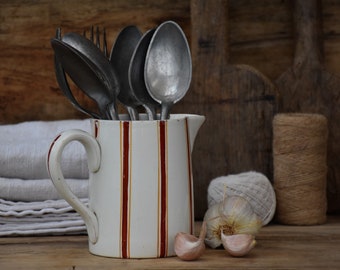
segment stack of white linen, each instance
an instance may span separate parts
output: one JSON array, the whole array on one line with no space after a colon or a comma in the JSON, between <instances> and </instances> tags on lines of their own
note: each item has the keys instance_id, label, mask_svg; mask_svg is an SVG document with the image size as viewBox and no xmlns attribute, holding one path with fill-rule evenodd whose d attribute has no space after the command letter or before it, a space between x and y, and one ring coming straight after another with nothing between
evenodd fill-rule
<instances>
[{"instance_id":1,"label":"stack of white linen","mask_svg":"<svg viewBox=\"0 0 340 270\"><path fill-rule=\"evenodd\" d=\"M56 136L63 131L71 129L79 129L90 132L90 119L82 120L38 121L27 122L11 125L0 125L0 236L53 234L86 233L86 228L82 219L58 194L49 177L46 164L46 158L50 145ZM64 176L74 194L80 198L86 205L88 200L88 171L85 150L79 142L74 141L65 147L61 164Z\"/></svg>"}]
</instances>

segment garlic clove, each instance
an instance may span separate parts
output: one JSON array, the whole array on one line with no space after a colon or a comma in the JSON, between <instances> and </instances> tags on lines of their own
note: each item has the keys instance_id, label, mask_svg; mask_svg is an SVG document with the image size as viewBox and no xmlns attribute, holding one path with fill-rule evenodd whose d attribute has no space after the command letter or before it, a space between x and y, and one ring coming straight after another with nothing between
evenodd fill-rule
<instances>
[{"instance_id":1,"label":"garlic clove","mask_svg":"<svg viewBox=\"0 0 340 270\"><path fill-rule=\"evenodd\" d=\"M237 257L245 256L246 255L253 249L256 244L256 241L254 236L250 234L243 234L229 235L225 235L222 231L221 234L222 243L226 251L231 255Z\"/></svg>"},{"instance_id":2,"label":"garlic clove","mask_svg":"<svg viewBox=\"0 0 340 270\"><path fill-rule=\"evenodd\" d=\"M206 222L203 222L202 225L199 237L198 238L190 234L181 232L177 233L175 237L174 247L176 255L180 258L180 259L189 261L198 259L204 252L205 250L205 245L204 241L206 233Z\"/></svg>"},{"instance_id":3,"label":"garlic clove","mask_svg":"<svg viewBox=\"0 0 340 270\"><path fill-rule=\"evenodd\" d=\"M220 236L220 232L224 225L224 223L219 213L219 204L216 204L212 206L206 211L204 218L205 223L206 221L207 231L205 241L205 242L209 247L214 248L214 249L218 247L222 244Z\"/></svg>"},{"instance_id":4,"label":"garlic clove","mask_svg":"<svg viewBox=\"0 0 340 270\"><path fill-rule=\"evenodd\" d=\"M247 234L256 235L259 231L262 226L262 220L256 215L251 206L247 200L239 196L230 196L225 198L222 202L214 205L209 208L205 213L204 220L207 224L207 232L206 236L205 243L212 248L216 248L222 245L221 234L221 230L226 235Z\"/></svg>"}]
</instances>

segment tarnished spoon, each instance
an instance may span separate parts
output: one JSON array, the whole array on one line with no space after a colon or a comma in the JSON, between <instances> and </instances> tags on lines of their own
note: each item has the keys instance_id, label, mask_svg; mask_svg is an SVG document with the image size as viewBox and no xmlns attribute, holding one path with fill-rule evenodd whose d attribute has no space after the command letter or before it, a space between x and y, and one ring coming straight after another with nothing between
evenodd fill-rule
<instances>
[{"instance_id":1,"label":"tarnished spoon","mask_svg":"<svg viewBox=\"0 0 340 270\"><path fill-rule=\"evenodd\" d=\"M120 102L125 106L130 116L130 120L138 120L138 113L136 108L142 104L137 98L131 88L129 83L128 74L129 66L131 58L136 47L142 35L141 31L135 26L131 25L126 27L121 31L117 37L113 47L112 48L109 59L110 62L117 74L118 79L120 84L120 91L117 97Z\"/></svg>"},{"instance_id":2,"label":"tarnished spoon","mask_svg":"<svg viewBox=\"0 0 340 270\"><path fill-rule=\"evenodd\" d=\"M94 100L95 100L98 105L99 110L101 114L101 118L106 119L112 119L115 115L111 113L115 110L111 107L116 105L112 101L112 97L106 89L105 80L102 79L103 75L98 71L96 67L91 64L81 53L69 45L63 42L58 39L52 39L51 44L55 52L55 56L57 60L61 64L63 69L70 77L79 88L87 95Z\"/></svg>"},{"instance_id":3,"label":"tarnished spoon","mask_svg":"<svg viewBox=\"0 0 340 270\"><path fill-rule=\"evenodd\" d=\"M61 63L58 60L56 56L54 58L54 62L56 78L58 83L59 87L65 96L66 96L73 106L81 112L86 114L93 118L100 118L100 116L96 113L89 110L80 105L74 96L72 92L68 83L66 75ZM56 34L56 38L60 40L61 38L61 29L57 27Z\"/></svg>"},{"instance_id":4,"label":"tarnished spoon","mask_svg":"<svg viewBox=\"0 0 340 270\"><path fill-rule=\"evenodd\" d=\"M192 65L190 51L188 43L184 33L178 24L172 21L166 21L157 28L150 42L145 61L145 71L144 69L145 82L149 93L155 100L161 104L161 120L168 119L170 107L184 97L190 85L192 73Z\"/></svg>"},{"instance_id":5,"label":"tarnished spoon","mask_svg":"<svg viewBox=\"0 0 340 270\"><path fill-rule=\"evenodd\" d=\"M111 98L110 109L109 113L112 119L118 119L118 115L116 105L116 98L120 91L118 79L115 71L111 65L108 59L104 54L92 41L81 35L76 33L67 33L62 37L62 41L67 44L74 49L81 53L84 57L85 61L89 62L89 64L97 76L102 82L105 88L100 90L102 92L106 91Z\"/></svg>"},{"instance_id":6,"label":"tarnished spoon","mask_svg":"<svg viewBox=\"0 0 340 270\"><path fill-rule=\"evenodd\" d=\"M144 77L144 73L145 59L150 41L156 29L152 29L145 33L137 45L131 59L128 72L129 82L132 91L137 98L142 104L146 111L148 115L149 120L156 120L156 108L158 104L150 95L147 90Z\"/></svg>"}]
</instances>

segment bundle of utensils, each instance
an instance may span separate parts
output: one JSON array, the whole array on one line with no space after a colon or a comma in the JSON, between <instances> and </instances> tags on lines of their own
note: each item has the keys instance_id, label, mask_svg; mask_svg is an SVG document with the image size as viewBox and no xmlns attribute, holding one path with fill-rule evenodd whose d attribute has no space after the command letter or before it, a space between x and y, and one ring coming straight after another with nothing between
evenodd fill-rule
<instances>
[{"instance_id":1,"label":"bundle of utensils","mask_svg":"<svg viewBox=\"0 0 340 270\"><path fill-rule=\"evenodd\" d=\"M100 33L99 28L91 28L89 37L86 36L86 31L82 34L72 32L61 35L61 28L57 29L55 38L50 41L55 53L55 73L60 88L64 94L77 109L93 118L119 120L119 116L117 108L117 101L124 105L131 120L139 120L138 107L144 107L148 120L154 120L159 118L163 120L168 119L171 106L183 98L187 91L191 81L192 67L190 51L187 40L183 31L178 24L172 21L166 21L155 28L147 31L143 34L136 26L130 25L121 30L116 39L109 54L108 54L105 29ZM79 104L72 92L68 79L72 80L76 86L97 104L98 111L93 111ZM157 111L160 106L160 117L157 116Z\"/></svg>"}]
</instances>

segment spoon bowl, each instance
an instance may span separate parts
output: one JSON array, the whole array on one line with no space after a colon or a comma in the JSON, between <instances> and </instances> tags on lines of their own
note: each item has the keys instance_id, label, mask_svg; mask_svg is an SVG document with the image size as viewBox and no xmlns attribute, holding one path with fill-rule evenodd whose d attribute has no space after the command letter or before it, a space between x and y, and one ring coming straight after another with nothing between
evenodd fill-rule
<instances>
[{"instance_id":1,"label":"spoon bowl","mask_svg":"<svg viewBox=\"0 0 340 270\"><path fill-rule=\"evenodd\" d=\"M109 59L110 62L117 74L119 80L120 86L120 91L117 97L120 102L125 105L130 116L130 120L138 120L138 113L136 107L140 106L141 102L137 98L130 86L128 76L129 64L134 51L139 41L142 36L142 34L136 26L131 25L124 28L119 34L112 48Z\"/></svg>"},{"instance_id":2,"label":"spoon bowl","mask_svg":"<svg viewBox=\"0 0 340 270\"><path fill-rule=\"evenodd\" d=\"M53 50L54 48L56 60L59 62L63 69L70 77L74 82L86 95L95 100L98 105L99 110L101 115L101 118L106 119L112 119L113 115L109 113L112 112L112 98L107 91L104 91L106 88L102 79L102 75L98 69L94 66L80 53L75 49L67 44L57 39L52 39L51 43Z\"/></svg>"},{"instance_id":3,"label":"spoon bowl","mask_svg":"<svg viewBox=\"0 0 340 270\"><path fill-rule=\"evenodd\" d=\"M149 120L156 120L156 107L158 104L150 95L146 87L144 73L145 59L150 41L156 29L152 29L145 33L140 40L135 49L130 61L128 73L128 77L131 90L137 98L142 104L146 111L148 115Z\"/></svg>"},{"instance_id":4,"label":"spoon bowl","mask_svg":"<svg viewBox=\"0 0 340 270\"><path fill-rule=\"evenodd\" d=\"M59 62L57 57L55 55L54 59L54 63L55 71L57 82L61 90L65 96L66 96L73 106L81 112L84 113L93 118L100 118L100 116L96 113L89 110L80 105L77 100L74 96L71 90L64 70L61 63ZM61 29L57 27L56 34L56 38L60 40L61 38Z\"/></svg>"},{"instance_id":5,"label":"spoon bowl","mask_svg":"<svg viewBox=\"0 0 340 270\"><path fill-rule=\"evenodd\" d=\"M63 93L75 108L79 110L81 112L86 114L91 117L97 119L101 117L96 113L89 110L80 105L74 96L71 90L67 80L65 72L62 65L58 60L56 56L54 61L56 78L59 86Z\"/></svg>"},{"instance_id":6,"label":"spoon bowl","mask_svg":"<svg viewBox=\"0 0 340 270\"><path fill-rule=\"evenodd\" d=\"M118 116L116 106L116 98L120 91L118 79L115 71L111 65L108 59L100 49L90 40L83 36L76 33L66 33L62 38L62 42L67 44L75 50L79 52L78 55L81 54L83 59L91 68L101 82L102 88L96 90L92 90L91 95L95 95L95 91L99 92L103 94L105 91L105 96L110 96L111 100L110 105L109 103L110 110L109 114L111 119L118 119Z\"/></svg>"},{"instance_id":7,"label":"spoon bowl","mask_svg":"<svg viewBox=\"0 0 340 270\"><path fill-rule=\"evenodd\" d=\"M184 33L177 23L170 21L166 21L159 26L153 35L149 45L145 60L144 76L147 89L152 98L161 104L161 120L168 119L170 107L183 98L189 88L192 74L192 65L190 51L188 43Z\"/></svg>"}]
</instances>

